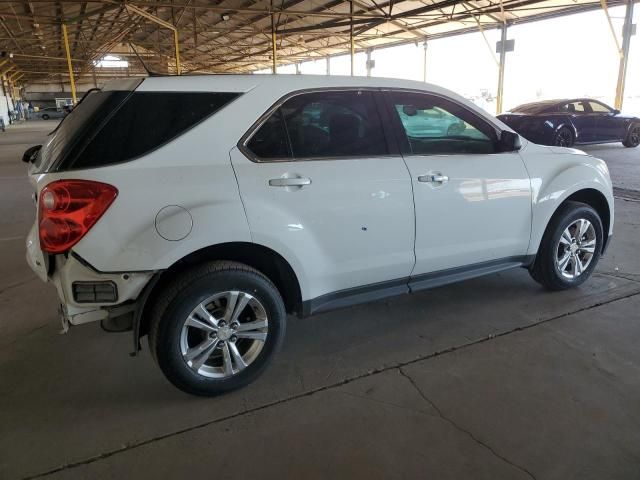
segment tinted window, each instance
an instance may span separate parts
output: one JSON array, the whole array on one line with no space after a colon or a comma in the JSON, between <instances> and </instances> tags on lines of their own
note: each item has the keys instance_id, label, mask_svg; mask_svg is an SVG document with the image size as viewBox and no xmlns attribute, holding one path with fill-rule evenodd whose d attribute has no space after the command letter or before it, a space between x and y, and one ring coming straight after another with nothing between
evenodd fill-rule
<instances>
[{"instance_id":1,"label":"tinted window","mask_svg":"<svg viewBox=\"0 0 640 480\"><path fill-rule=\"evenodd\" d=\"M586 102L578 101L574 101L576 102L571 102L562 106L561 111L572 113L582 113L589 112L590 109Z\"/></svg>"},{"instance_id":2,"label":"tinted window","mask_svg":"<svg viewBox=\"0 0 640 480\"><path fill-rule=\"evenodd\" d=\"M475 114L456 104L441 98L422 94L391 94L393 105L406 139L406 148L411 154L426 155L449 154L481 154L494 153L497 137L494 129L479 118Z\"/></svg>"},{"instance_id":3,"label":"tinted window","mask_svg":"<svg viewBox=\"0 0 640 480\"><path fill-rule=\"evenodd\" d=\"M379 115L371 92L348 91L346 92L323 92L298 95L285 102L281 108L289 137L293 156L298 158L319 157L355 156L362 157L388 154L386 142Z\"/></svg>"},{"instance_id":4,"label":"tinted window","mask_svg":"<svg viewBox=\"0 0 640 480\"><path fill-rule=\"evenodd\" d=\"M105 119L106 123L93 137L88 138L69 161L69 166L76 169L93 167L127 161L145 154L161 146L203 120L237 97L238 93L208 92L133 92L114 114Z\"/></svg>"},{"instance_id":5,"label":"tinted window","mask_svg":"<svg viewBox=\"0 0 640 480\"><path fill-rule=\"evenodd\" d=\"M268 159L279 158L286 158L291 157L286 131L280 110L278 110L261 126L251 138L247 146L254 154L260 158Z\"/></svg>"},{"instance_id":6,"label":"tinted window","mask_svg":"<svg viewBox=\"0 0 640 480\"><path fill-rule=\"evenodd\" d=\"M48 171L55 164L68 157L82 139L96 131L106 115L117 108L131 92L111 91L105 92L93 91L86 95L73 111L62 121L46 142L36 160L36 167L41 171Z\"/></svg>"},{"instance_id":7,"label":"tinted window","mask_svg":"<svg viewBox=\"0 0 640 480\"><path fill-rule=\"evenodd\" d=\"M611 113L611 109L608 107L600 103L591 101L589 103L592 111L596 113Z\"/></svg>"}]
</instances>

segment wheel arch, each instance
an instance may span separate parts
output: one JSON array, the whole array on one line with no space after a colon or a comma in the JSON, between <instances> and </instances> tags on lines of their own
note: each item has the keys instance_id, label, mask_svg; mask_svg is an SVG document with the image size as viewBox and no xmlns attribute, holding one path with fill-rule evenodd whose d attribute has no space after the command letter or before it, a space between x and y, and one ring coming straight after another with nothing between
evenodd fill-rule
<instances>
[{"instance_id":1,"label":"wheel arch","mask_svg":"<svg viewBox=\"0 0 640 480\"><path fill-rule=\"evenodd\" d=\"M532 231L532 240L529 253L535 254L538 250L543 236L551 220L558 211L566 202L573 201L584 203L592 207L598 214L602 222L603 230L603 242L602 253L606 250L612 226L613 216L613 206L612 202L597 184L596 185L582 186L565 193L547 213L543 224L543 228L539 228L537 232Z\"/></svg>"},{"instance_id":2,"label":"wheel arch","mask_svg":"<svg viewBox=\"0 0 640 480\"><path fill-rule=\"evenodd\" d=\"M571 118L561 118L555 128L553 132L554 137L561 129L566 128L570 130L573 136L574 142L578 141L578 130L570 119Z\"/></svg>"},{"instance_id":3,"label":"wheel arch","mask_svg":"<svg viewBox=\"0 0 640 480\"><path fill-rule=\"evenodd\" d=\"M176 262L167 269L157 273L153 281L149 285L149 291L140 296L143 304L139 306L141 312L138 322L134 326L134 345L137 349L139 338L148 333L152 307L165 286L178 274L203 262L221 260L238 262L251 266L265 275L272 281L282 296L287 313L302 313L302 299L300 283L294 270L284 257L272 249L259 244L247 242L230 242L213 245L194 251Z\"/></svg>"}]
</instances>

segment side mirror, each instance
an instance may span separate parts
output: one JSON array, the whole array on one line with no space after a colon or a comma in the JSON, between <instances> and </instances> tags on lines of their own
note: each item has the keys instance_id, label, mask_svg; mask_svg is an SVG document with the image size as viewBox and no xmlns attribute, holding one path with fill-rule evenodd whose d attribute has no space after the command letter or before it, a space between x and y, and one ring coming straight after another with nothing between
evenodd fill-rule
<instances>
[{"instance_id":1,"label":"side mirror","mask_svg":"<svg viewBox=\"0 0 640 480\"><path fill-rule=\"evenodd\" d=\"M507 130L503 130L501 134L499 142L499 148L501 152L511 152L520 150L522 146L521 140L519 135L513 132Z\"/></svg>"},{"instance_id":2,"label":"side mirror","mask_svg":"<svg viewBox=\"0 0 640 480\"><path fill-rule=\"evenodd\" d=\"M618 115L622 112L620 110L616 109L614 109L613 112L614 115Z\"/></svg>"},{"instance_id":3,"label":"side mirror","mask_svg":"<svg viewBox=\"0 0 640 480\"><path fill-rule=\"evenodd\" d=\"M26 163L32 163L35 159L37 154L40 150L42 147L42 145L37 145L29 148L25 151L22 157L22 161Z\"/></svg>"}]
</instances>

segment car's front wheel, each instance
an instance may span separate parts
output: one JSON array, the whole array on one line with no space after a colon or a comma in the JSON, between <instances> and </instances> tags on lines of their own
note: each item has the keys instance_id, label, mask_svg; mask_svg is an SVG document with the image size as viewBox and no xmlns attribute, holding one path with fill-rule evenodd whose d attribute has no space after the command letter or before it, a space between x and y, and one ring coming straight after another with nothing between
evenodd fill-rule
<instances>
[{"instance_id":1,"label":"car's front wheel","mask_svg":"<svg viewBox=\"0 0 640 480\"><path fill-rule=\"evenodd\" d=\"M50 118L48 114L43 114L41 118L44 120L48 120Z\"/></svg>"},{"instance_id":2,"label":"car's front wheel","mask_svg":"<svg viewBox=\"0 0 640 480\"><path fill-rule=\"evenodd\" d=\"M553 141L553 145L558 146L565 147L569 147L573 146L575 140L573 133L570 128L566 127L562 127L555 133Z\"/></svg>"},{"instance_id":3,"label":"car's front wheel","mask_svg":"<svg viewBox=\"0 0 640 480\"><path fill-rule=\"evenodd\" d=\"M578 286L588 279L594 270L600 257L603 243L603 229L601 220L597 212L593 208L583 203L570 201L563 204L553 216L544 234L534 263L530 269L530 273L535 280L551 290L560 290Z\"/></svg>"},{"instance_id":4,"label":"car's front wheel","mask_svg":"<svg viewBox=\"0 0 640 480\"><path fill-rule=\"evenodd\" d=\"M640 145L640 123L631 126L628 133L626 138L622 142L625 147L634 148Z\"/></svg>"},{"instance_id":5,"label":"car's front wheel","mask_svg":"<svg viewBox=\"0 0 640 480\"><path fill-rule=\"evenodd\" d=\"M243 264L232 262L212 262L189 271L175 279L160 296L160 302L155 306L149 336L149 345L158 364L168 380L181 390L194 395L211 396L245 386L257 378L267 365L282 342L285 333L286 315L284 304L279 292L270 280L260 272Z\"/></svg>"}]
</instances>

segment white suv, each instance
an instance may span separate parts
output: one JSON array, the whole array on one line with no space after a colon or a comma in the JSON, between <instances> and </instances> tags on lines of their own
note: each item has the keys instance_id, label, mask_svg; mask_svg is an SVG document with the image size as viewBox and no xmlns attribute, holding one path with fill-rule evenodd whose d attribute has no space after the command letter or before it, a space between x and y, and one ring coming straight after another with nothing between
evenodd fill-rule
<instances>
[{"instance_id":1,"label":"white suv","mask_svg":"<svg viewBox=\"0 0 640 480\"><path fill-rule=\"evenodd\" d=\"M352 77L231 75L167 77L120 81L88 94L42 146L25 151L37 202L37 219L27 241L28 261L39 276L57 287L64 326L100 321L107 331L133 330L134 351L138 352L140 337L148 335L151 352L168 379L181 390L207 396L245 385L258 376L283 340L287 312L300 316L442 285L514 267L527 267L535 280L553 290L577 286L590 277L614 227L612 187L605 162L576 150L536 145L523 139L498 120L457 95L436 86L408 81Z\"/></svg>"}]
</instances>

